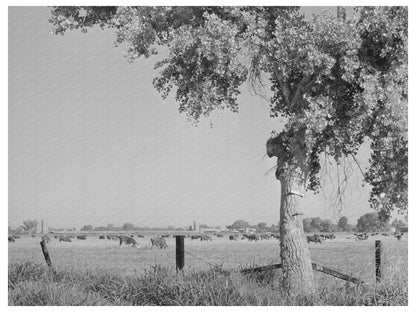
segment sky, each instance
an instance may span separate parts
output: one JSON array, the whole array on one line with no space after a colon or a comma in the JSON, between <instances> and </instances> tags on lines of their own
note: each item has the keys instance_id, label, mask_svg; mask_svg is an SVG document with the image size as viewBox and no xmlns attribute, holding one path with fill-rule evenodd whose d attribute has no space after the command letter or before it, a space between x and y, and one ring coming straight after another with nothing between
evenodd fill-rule
<instances>
[{"instance_id":1,"label":"sky","mask_svg":"<svg viewBox=\"0 0 416 312\"><path fill-rule=\"evenodd\" d=\"M137 226L165 226L186 227L196 222L213 226L225 226L241 218L253 224L261 223L276 224L279 218L280 186L273 173L266 176L267 171L275 165L276 160L267 158L265 144L273 129L281 129L283 120L269 118L269 106L265 100L250 93L247 87L243 87L239 98L240 110L238 114L226 112L214 115L194 126L179 112L173 96L163 100L151 83L156 74L152 66L160 56L129 63L123 57L123 48L114 46L114 31L94 29L85 34L77 31L68 32L63 36L52 35L48 19L51 10L46 7L9 7L8 170L8 223L13 229L28 219L45 219L51 227L81 227L85 225L104 226L110 223L120 226L127 221ZM363 214L371 211L368 202L369 186L363 187L358 169L354 168L351 173L350 186L346 193L345 207L340 212L334 206L330 179L319 195L307 194L300 204L306 217L330 218L334 221L344 214L353 224ZM368 147L364 147L357 157L364 166L369 156Z\"/></svg>"}]
</instances>

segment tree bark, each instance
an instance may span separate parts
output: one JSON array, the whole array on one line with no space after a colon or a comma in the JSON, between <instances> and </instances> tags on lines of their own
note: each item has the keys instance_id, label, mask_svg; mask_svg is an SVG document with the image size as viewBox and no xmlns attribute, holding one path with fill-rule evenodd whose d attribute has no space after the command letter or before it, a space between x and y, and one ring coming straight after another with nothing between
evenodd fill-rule
<instances>
[{"instance_id":1,"label":"tree bark","mask_svg":"<svg viewBox=\"0 0 416 312\"><path fill-rule=\"evenodd\" d=\"M311 260L310 253L306 243L303 227L302 214L299 207L299 201L303 196L301 192L303 190L302 183L299 182L299 173L294 169L289 168L278 168L276 177L281 183L280 229L280 255L282 264L283 278L283 289L287 295L307 295L312 294L315 290L315 285Z\"/></svg>"},{"instance_id":2,"label":"tree bark","mask_svg":"<svg viewBox=\"0 0 416 312\"><path fill-rule=\"evenodd\" d=\"M305 172L308 171L306 163L306 156L305 148L299 138L303 135L286 131L282 131L278 136L270 138L266 144L267 153L268 157L277 157L277 162L276 177L281 183L280 224L280 252L283 275L283 290L288 295L308 295L315 292L315 285L310 254L307 245L303 229L302 214L298 203L303 196Z\"/></svg>"}]
</instances>

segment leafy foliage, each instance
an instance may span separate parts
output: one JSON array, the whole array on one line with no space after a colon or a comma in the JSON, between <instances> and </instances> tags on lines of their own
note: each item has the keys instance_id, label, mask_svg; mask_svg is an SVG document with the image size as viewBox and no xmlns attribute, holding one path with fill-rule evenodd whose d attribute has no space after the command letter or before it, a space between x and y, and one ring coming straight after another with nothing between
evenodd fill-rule
<instances>
[{"instance_id":1,"label":"leafy foliage","mask_svg":"<svg viewBox=\"0 0 416 312\"><path fill-rule=\"evenodd\" d=\"M367 232L385 230L389 227L388 223L382 220L377 212L373 212L371 213L367 213L360 217L357 221L357 230L361 232Z\"/></svg>"},{"instance_id":2,"label":"leafy foliage","mask_svg":"<svg viewBox=\"0 0 416 312\"><path fill-rule=\"evenodd\" d=\"M37 227L39 222L35 219L36 220L27 219L29 220L23 221L23 230L30 233L35 230L36 230Z\"/></svg>"},{"instance_id":3,"label":"leafy foliage","mask_svg":"<svg viewBox=\"0 0 416 312\"><path fill-rule=\"evenodd\" d=\"M85 225L79 230L84 231L92 231L94 229L93 225Z\"/></svg>"},{"instance_id":4,"label":"leafy foliage","mask_svg":"<svg viewBox=\"0 0 416 312\"><path fill-rule=\"evenodd\" d=\"M251 226L250 225L249 222L248 222L244 220L236 220L236 222L235 220L231 226L232 229L246 228Z\"/></svg>"},{"instance_id":5,"label":"leafy foliage","mask_svg":"<svg viewBox=\"0 0 416 312\"><path fill-rule=\"evenodd\" d=\"M337 225L339 230L342 231L347 231L351 228L350 227L348 223L348 218L344 216L341 216L338 220Z\"/></svg>"},{"instance_id":6,"label":"leafy foliage","mask_svg":"<svg viewBox=\"0 0 416 312\"><path fill-rule=\"evenodd\" d=\"M325 153L339 162L343 156L355 156L359 148L366 140L370 141L372 152L369 169L365 172L365 179L372 187L369 203L388 219L392 210L406 211L407 207L407 18L407 7L358 7L349 18L339 19L329 14L322 13L309 20L295 7L54 7L51 20L55 33L63 33L68 29L86 29L94 25L113 27L116 31L116 44L127 43L126 57L130 61L156 54L160 46L168 47L168 56L154 66L159 72L153 84L165 99L174 90L180 113L186 114L191 121L196 122L214 111L227 109L237 113L239 89L245 82L262 84L264 78L268 80L272 93L270 101L270 117L285 116L287 121L282 132L274 135L287 150L286 162L301 169L307 188L319 191L320 154Z\"/></svg>"},{"instance_id":7,"label":"leafy foliage","mask_svg":"<svg viewBox=\"0 0 416 312\"><path fill-rule=\"evenodd\" d=\"M398 220L396 217L392 222L391 225L395 230L397 232L401 231L403 227L407 226L406 225L402 220Z\"/></svg>"},{"instance_id":8,"label":"leafy foliage","mask_svg":"<svg viewBox=\"0 0 416 312\"><path fill-rule=\"evenodd\" d=\"M122 230L127 231L135 230L135 226L131 223L124 223L122 226Z\"/></svg>"}]
</instances>

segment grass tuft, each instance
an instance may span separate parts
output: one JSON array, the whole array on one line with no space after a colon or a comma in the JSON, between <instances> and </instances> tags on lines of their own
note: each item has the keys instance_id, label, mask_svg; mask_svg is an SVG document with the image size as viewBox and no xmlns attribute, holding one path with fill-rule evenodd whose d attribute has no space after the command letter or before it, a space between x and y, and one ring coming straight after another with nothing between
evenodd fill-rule
<instances>
[{"instance_id":1,"label":"grass tuft","mask_svg":"<svg viewBox=\"0 0 416 312\"><path fill-rule=\"evenodd\" d=\"M172 268L155 265L141 274L125 275L114 273L108 270L93 270L83 271L67 268L60 268L50 269L46 266L28 261L20 264L9 264L9 276L8 280L9 298L9 305L22 306L116 305L163 306L221 306L306 305L356 306L369 305L391 305L398 306L407 305L407 279L388 280L375 286L356 286L346 283L338 283L325 285L319 288L315 295L304 297L284 297L279 289L279 283L267 283L267 277L255 278L232 271L225 271L220 264L204 271L198 270L183 271L178 273Z\"/></svg>"}]
</instances>

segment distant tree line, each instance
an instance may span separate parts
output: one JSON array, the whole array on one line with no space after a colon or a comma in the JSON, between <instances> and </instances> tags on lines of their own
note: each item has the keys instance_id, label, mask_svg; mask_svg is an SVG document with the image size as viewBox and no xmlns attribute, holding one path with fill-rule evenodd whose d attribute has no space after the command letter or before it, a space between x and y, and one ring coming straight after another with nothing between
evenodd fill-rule
<instances>
[{"instance_id":1,"label":"distant tree line","mask_svg":"<svg viewBox=\"0 0 416 312\"><path fill-rule=\"evenodd\" d=\"M260 222L257 224L251 225L248 221L242 220L237 220L230 225L226 225L227 230L236 230L250 228L255 229L257 233L258 232L262 233L263 232L279 232L279 224L273 224L269 226L268 226L266 222Z\"/></svg>"},{"instance_id":2,"label":"distant tree line","mask_svg":"<svg viewBox=\"0 0 416 312\"><path fill-rule=\"evenodd\" d=\"M350 224L346 216L341 216L336 223L329 219L322 219L319 217L310 217L303 219L304 233L319 232L373 232L392 231L390 230L401 231L407 227L407 216L405 216L406 223L401 220L395 219L390 223L380 218L377 212L371 212L363 215L358 219L355 225ZM168 230L185 231L184 228L171 225L164 227L147 227L137 226L128 222L119 227L111 223L106 226L85 225L79 230L84 231L155 231ZM279 223L269 225L265 222L260 222L256 224L251 224L247 221L243 220L236 220L230 225L225 226L229 231L249 228L254 229L257 233L274 232L279 232ZM38 221L29 219L22 222L24 224L14 229L8 227L8 234L28 235L35 233L38 225ZM59 229L49 228L49 231L76 231L76 227ZM209 228L222 229L218 226L209 226L201 223L200 229Z\"/></svg>"},{"instance_id":3,"label":"distant tree line","mask_svg":"<svg viewBox=\"0 0 416 312\"><path fill-rule=\"evenodd\" d=\"M152 231L159 230L171 230L184 231L185 229L181 227L176 227L172 225L169 225L165 227L149 227L135 226L134 224L130 223L125 223L120 227L110 223L106 226L101 226L85 225L79 230L84 231L143 231L154 230Z\"/></svg>"},{"instance_id":4,"label":"distant tree line","mask_svg":"<svg viewBox=\"0 0 416 312\"><path fill-rule=\"evenodd\" d=\"M358 219L355 225L350 224L348 218L344 216L341 216L336 223L329 219L322 219L319 217L310 217L303 219L303 227L305 233L318 232L367 232L388 231L392 230L399 231L408 226L402 220L394 219L390 224L388 221L384 221L377 212L371 212L363 215ZM233 224L225 226L229 230L237 230L241 229L252 228L256 230L256 232L279 232L279 222L275 225L268 226L265 222L261 222L255 225L250 224L248 221L242 220L236 220Z\"/></svg>"}]
</instances>

